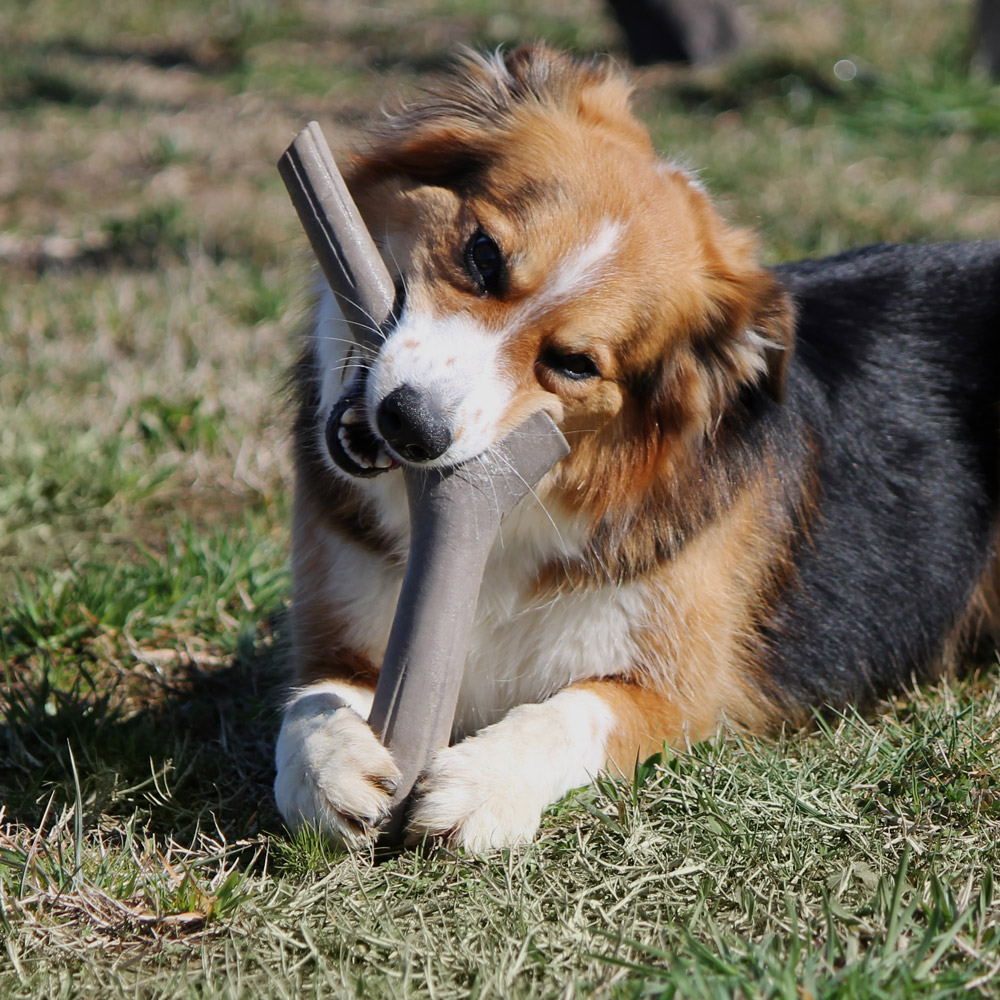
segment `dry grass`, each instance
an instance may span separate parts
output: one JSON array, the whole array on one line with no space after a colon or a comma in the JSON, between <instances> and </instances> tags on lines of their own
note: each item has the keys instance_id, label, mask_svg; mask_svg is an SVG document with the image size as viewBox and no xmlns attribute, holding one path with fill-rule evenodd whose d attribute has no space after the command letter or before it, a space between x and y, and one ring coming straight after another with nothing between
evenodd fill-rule
<instances>
[{"instance_id":1,"label":"dry grass","mask_svg":"<svg viewBox=\"0 0 1000 1000\"><path fill-rule=\"evenodd\" d=\"M374 867L362 858L331 858L320 842L259 837L230 841L220 830L190 838L184 846L123 823L112 834L82 834L77 806L67 808L29 835L10 827L0 846L8 866L18 857L23 885L5 906L10 959L25 985L6 984L10 996L98 993L168 996L297 996L305 992L373 996L799 996L946 996L962 989L993 996L1000 942L992 878L998 833L995 696L955 727L949 697L969 698L971 691L942 689L875 727L854 718L813 737L762 746L720 743L644 767L634 782L609 782L558 807L534 847L489 858L406 855ZM169 796L160 779L149 786L164 804Z\"/></svg>"}]
</instances>

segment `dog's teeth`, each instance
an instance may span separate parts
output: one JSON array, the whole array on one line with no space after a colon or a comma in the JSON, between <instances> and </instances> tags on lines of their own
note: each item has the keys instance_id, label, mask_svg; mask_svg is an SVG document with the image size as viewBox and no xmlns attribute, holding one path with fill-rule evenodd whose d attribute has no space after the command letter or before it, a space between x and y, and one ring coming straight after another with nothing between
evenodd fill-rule
<instances>
[{"instance_id":1,"label":"dog's teeth","mask_svg":"<svg viewBox=\"0 0 1000 1000\"><path fill-rule=\"evenodd\" d=\"M375 466L378 468L389 468L393 466L393 461L385 451L379 450L375 460Z\"/></svg>"},{"instance_id":2,"label":"dog's teeth","mask_svg":"<svg viewBox=\"0 0 1000 1000\"><path fill-rule=\"evenodd\" d=\"M364 418L360 411L354 407L350 407L344 411L340 419L341 425L353 425L362 423Z\"/></svg>"},{"instance_id":3,"label":"dog's teeth","mask_svg":"<svg viewBox=\"0 0 1000 1000\"><path fill-rule=\"evenodd\" d=\"M343 449L349 456L353 457L353 455L349 444L348 433L342 426L338 430L338 439Z\"/></svg>"},{"instance_id":4,"label":"dog's teeth","mask_svg":"<svg viewBox=\"0 0 1000 1000\"><path fill-rule=\"evenodd\" d=\"M345 452L358 466L369 469L373 467L372 461L354 451L350 444L348 432L341 426L338 430L338 439Z\"/></svg>"}]
</instances>

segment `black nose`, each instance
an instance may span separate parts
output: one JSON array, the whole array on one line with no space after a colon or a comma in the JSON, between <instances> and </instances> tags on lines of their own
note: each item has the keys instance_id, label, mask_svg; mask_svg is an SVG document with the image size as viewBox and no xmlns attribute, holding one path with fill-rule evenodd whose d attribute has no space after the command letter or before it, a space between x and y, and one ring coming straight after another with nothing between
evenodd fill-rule
<instances>
[{"instance_id":1,"label":"black nose","mask_svg":"<svg viewBox=\"0 0 1000 1000\"><path fill-rule=\"evenodd\" d=\"M436 401L427 393L404 384L391 392L379 405L376 412L376 425L383 438L400 457L410 462L425 462L433 460L444 453L452 442L452 433L446 416Z\"/></svg>"}]
</instances>

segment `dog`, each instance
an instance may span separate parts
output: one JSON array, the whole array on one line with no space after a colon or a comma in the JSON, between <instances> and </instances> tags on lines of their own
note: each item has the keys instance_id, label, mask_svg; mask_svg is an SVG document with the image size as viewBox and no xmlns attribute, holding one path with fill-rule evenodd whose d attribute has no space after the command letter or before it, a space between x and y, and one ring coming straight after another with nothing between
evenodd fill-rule
<instances>
[{"instance_id":1,"label":"dog","mask_svg":"<svg viewBox=\"0 0 1000 1000\"><path fill-rule=\"evenodd\" d=\"M276 747L275 801L290 826L311 825L352 846L372 843L387 812L398 768L366 723L408 552L408 517L401 465L443 468L483 454L533 412L549 412L570 443L570 452L507 519L485 569L450 747L438 752L419 780L408 833L479 851L530 841L547 806L607 769L630 773L638 758L730 730L757 734L807 722L819 711L851 705L865 709L906 684L951 670L967 643L990 636L997 617L998 403L1000 399L1000 244L868 247L821 260L762 267L752 233L724 223L696 176L654 153L649 135L629 110L630 85L611 62L570 58L543 45L485 56L467 54L440 87L376 125L350 163L346 180L397 284L397 308L376 354L359 350L328 292L320 293L306 349L294 372L296 484L292 530L294 683Z\"/></svg>"}]
</instances>

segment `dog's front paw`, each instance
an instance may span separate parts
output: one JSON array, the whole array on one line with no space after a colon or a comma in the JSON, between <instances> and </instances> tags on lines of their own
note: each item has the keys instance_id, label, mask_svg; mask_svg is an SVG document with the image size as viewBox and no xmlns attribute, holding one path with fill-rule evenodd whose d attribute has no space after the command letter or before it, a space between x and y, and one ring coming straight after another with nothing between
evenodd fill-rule
<instances>
[{"instance_id":1,"label":"dog's front paw","mask_svg":"<svg viewBox=\"0 0 1000 1000\"><path fill-rule=\"evenodd\" d=\"M381 823L389 813L392 795L401 776L387 749L381 745L365 721L337 697L327 692L302 695L287 708L276 748L277 774L274 789L278 810L292 829L307 825L317 828L341 843L359 847L373 840Z\"/></svg>"},{"instance_id":2,"label":"dog's front paw","mask_svg":"<svg viewBox=\"0 0 1000 1000\"><path fill-rule=\"evenodd\" d=\"M521 769L524 752L505 747L498 734L487 731L480 735L438 752L420 779L408 822L408 841L416 844L426 837L439 838L473 852L481 852L531 841L539 827L542 809L549 803L539 797ZM537 766L544 767L544 762L535 762Z\"/></svg>"}]
</instances>

